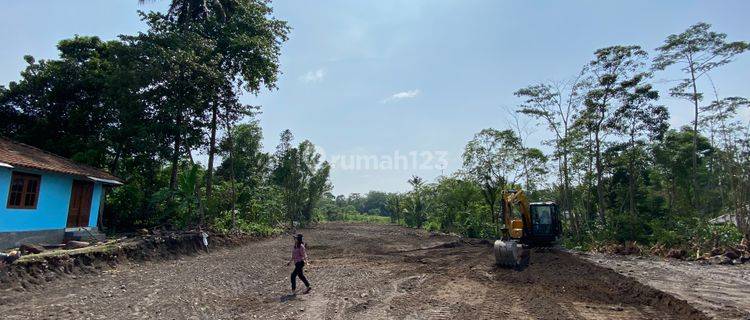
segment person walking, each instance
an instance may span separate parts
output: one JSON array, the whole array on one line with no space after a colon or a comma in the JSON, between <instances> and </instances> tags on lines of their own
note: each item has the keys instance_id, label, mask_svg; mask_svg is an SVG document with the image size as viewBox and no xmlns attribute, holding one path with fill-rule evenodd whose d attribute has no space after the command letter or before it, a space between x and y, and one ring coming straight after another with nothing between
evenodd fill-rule
<instances>
[{"instance_id":1,"label":"person walking","mask_svg":"<svg viewBox=\"0 0 750 320\"><path fill-rule=\"evenodd\" d=\"M307 255L305 247L305 243L303 241L303 235L298 233L295 237L295 242L292 251L292 256L291 260L287 264L288 267L293 261L295 265L295 270L291 273L291 278L292 294L296 294L296 279L298 276L306 286L305 294L309 293L311 289L310 285L304 274L304 270L305 262L307 259Z\"/></svg>"}]
</instances>

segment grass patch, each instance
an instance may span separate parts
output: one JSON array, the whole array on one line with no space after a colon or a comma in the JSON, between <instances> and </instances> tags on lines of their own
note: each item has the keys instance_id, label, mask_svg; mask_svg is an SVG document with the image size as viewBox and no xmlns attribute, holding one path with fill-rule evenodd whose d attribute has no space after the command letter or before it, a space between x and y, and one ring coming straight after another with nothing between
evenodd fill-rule
<instances>
[{"instance_id":1,"label":"grass patch","mask_svg":"<svg viewBox=\"0 0 750 320\"><path fill-rule=\"evenodd\" d=\"M352 213L346 213L344 214L340 214L336 215L334 219L328 219L328 221L333 221L356 222L360 222L373 223L386 224L390 223L390 218L388 217L377 215L360 214Z\"/></svg>"}]
</instances>

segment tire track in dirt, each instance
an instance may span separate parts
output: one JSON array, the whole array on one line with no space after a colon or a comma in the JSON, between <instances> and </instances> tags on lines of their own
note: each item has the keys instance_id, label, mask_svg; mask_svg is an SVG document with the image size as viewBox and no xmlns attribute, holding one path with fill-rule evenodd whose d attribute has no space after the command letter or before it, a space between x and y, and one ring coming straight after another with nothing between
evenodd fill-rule
<instances>
[{"instance_id":1,"label":"tire track in dirt","mask_svg":"<svg viewBox=\"0 0 750 320\"><path fill-rule=\"evenodd\" d=\"M109 272L52 282L37 290L0 292L0 312L5 319L48 318L128 319L176 318L183 319L491 319L504 318L527 319L704 319L702 315L688 305L618 274L561 252L532 252L531 266L522 271L496 269L493 265L491 247L481 244L469 244L451 236L433 235L424 231L389 225L329 223L304 231L311 261L305 272L314 287L310 295L288 296L290 268L285 267L292 241L287 235L184 259L140 264L126 264Z\"/></svg>"},{"instance_id":2,"label":"tire track in dirt","mask_svg":"<svg viewBox=\"0 0 750 320\"><path fill-rule=\"evenodd\" d=\"M688 301L697 308L716 319L750 319L750 265L702 265L695 262L637 256L618 256L599 254L578 254L581 258L601 266L612 269L619 273L632 277L642 283L670 293L677 297Z\"/></svg>"}]
</instances>

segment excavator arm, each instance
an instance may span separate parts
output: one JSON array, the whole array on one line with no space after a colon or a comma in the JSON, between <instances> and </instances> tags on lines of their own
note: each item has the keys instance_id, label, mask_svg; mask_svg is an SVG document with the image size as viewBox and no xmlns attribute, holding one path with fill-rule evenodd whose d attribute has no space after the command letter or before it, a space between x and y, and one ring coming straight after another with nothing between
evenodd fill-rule
<instances>
[{"instance_id":1,"label":"excavator arm","mask_svg":"<svg viewBox=\"0 0 750 320\"><path fill-rule=\"evenodd\" d=\"M501 210L503 221L505 226L503 229L503 237L507 239L521 239L524 235L524 229L531 226L531 219L530 206L527 198L523 190L506 190L502 192L501 203ZM520 219L516 219L512 209L517 207L520 214Z\"/></svg>"}]
</instances>

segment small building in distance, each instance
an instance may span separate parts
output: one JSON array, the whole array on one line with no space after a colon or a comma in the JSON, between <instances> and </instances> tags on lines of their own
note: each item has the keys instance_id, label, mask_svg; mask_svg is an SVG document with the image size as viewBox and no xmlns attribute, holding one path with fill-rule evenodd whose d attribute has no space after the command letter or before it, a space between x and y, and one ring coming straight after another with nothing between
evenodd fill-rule
<instances>
[{"instance_id":1,"label":"small building in distance","mask_svg":"<svg viewBox=\"0 0 750 320\"><path fill-rule=\"evenodd\" d=\"M0 241L0 249L16 247L23 243L52 244L60 243L67 239L79 237L83 234L94 236L100 236L97 228L100 215L103 209L104 187L122 185L120 179L104 171L88 166L75 163L71 160L53 154L31 146L0 137L0 202Z\"/></svg>"}]
</instances>

